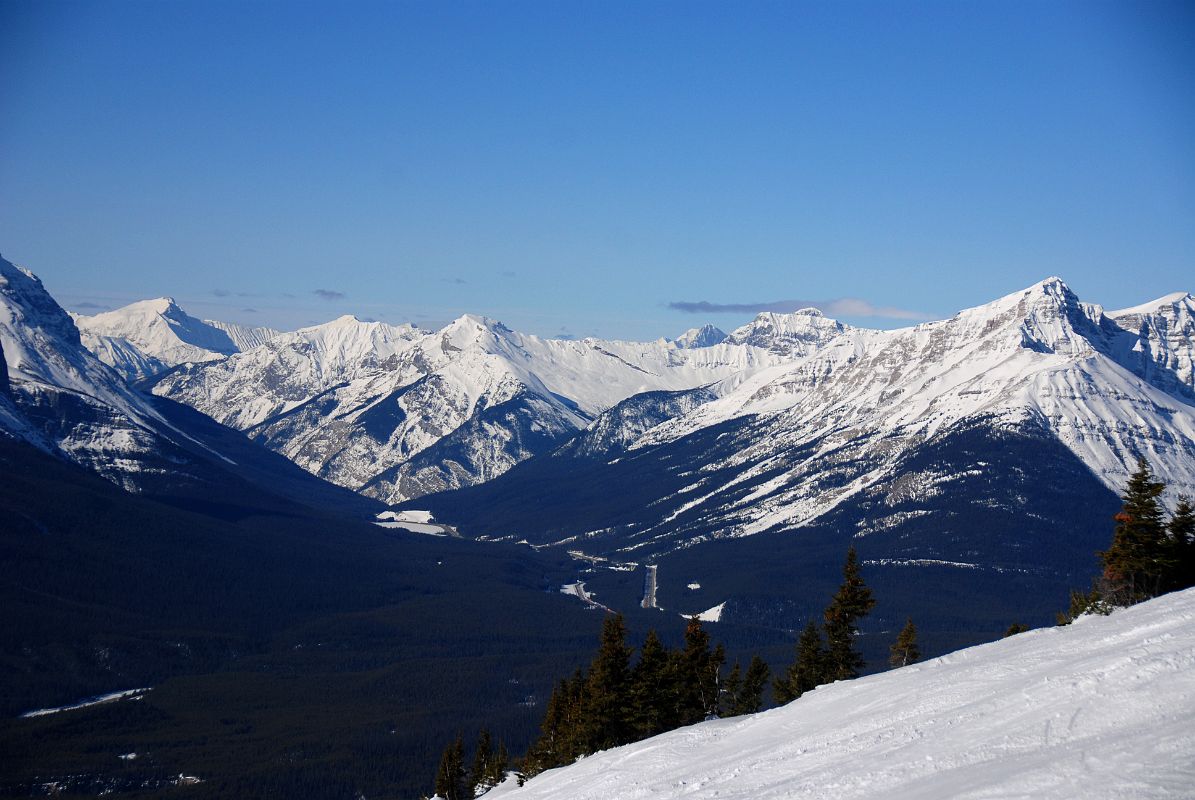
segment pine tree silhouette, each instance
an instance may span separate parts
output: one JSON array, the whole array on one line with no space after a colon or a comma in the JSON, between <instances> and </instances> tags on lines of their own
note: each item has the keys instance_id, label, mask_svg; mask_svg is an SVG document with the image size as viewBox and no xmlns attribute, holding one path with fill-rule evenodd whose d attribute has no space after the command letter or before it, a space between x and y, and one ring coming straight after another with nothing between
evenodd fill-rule
<instances>
[{"instance_id":1,"label":"pine tree silhouette","mask_svg":"<svg viewBox=\"0 0 1195 800\"><path fill-rule=\"evenodd\" d=\"M919 660L920 652L917 642L917 632L912 620L908 618L904 627L900 632L896 640L890 649L889 663L894 668L906 666Z\"/></svg>"},{"instance_id":2,"label":"pine tree silhouette","mask_svg":"<svg viewBox=\"0 0 1195 800\"><path fill-rule=\"evenodd\" d=\"M773 686L773 697L778 704L784 704L792 701L826 681L828 655L824 647L820 630L814 621L810 620L801 635L796 647L796 658L783 677L778 677Z\"/></svg>"},{"instance_id":3,"label":"pine tree silhouette","mask_svg":"<svg viewBox=\"0 0 1195 800\"><path fill-rule=\"evenodd\" d=\"M865 665L863 658L854 648L853 638L858 632L857 622L874 607L875 601L870 590L864 583L860 575L856 551L853 546L848 551L843 570L843 582L824 613L824 624L827 640L827 668L826 679L830 681L854 678Z\"/></svg>"}]
</instances>

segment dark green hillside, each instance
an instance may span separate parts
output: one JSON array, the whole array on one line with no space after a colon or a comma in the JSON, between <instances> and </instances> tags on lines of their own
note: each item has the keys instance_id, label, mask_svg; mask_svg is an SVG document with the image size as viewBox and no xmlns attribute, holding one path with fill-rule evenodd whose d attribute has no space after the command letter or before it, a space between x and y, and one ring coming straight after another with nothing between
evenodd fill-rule
<instances>
[{"instance_id":1,"label":"dark green hillside","mask_svg":"<svg viewBox=\"0 0 1195 800\"><path fill-rule=\"evenodd\" d=\"M524 747L538 722L543 693L555 678L584 660L602 619L555 591L568 571L525 548L396 533L265 497L255 512L243 491L236 520L207 516L123 492L97 477L19 445L0 444L0 609L0 786L5 794L25 795L43 782L64 779L83 794L131 787L182 773L203 777L204 783L177 790L189 797L410 796L427 787L427 771L444 739L486 723L515 748ZM142 686L156 687L147 697L34 719L14 718L27 709L67 704L94 694Z\"/></svg>"}]
</instances>

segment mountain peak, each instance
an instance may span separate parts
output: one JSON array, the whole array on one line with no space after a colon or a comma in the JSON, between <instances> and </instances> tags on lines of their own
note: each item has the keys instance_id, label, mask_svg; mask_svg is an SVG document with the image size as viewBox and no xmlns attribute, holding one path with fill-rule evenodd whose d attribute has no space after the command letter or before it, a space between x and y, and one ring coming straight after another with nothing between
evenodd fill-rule
<instances>
[{"instance_id":1,"label":"mountain peak","mask_svg":"<svg viewBox=\"0 0 1195 800\"><path fill-rule=\"evenodd\" d=\"M725 340L734 344L744 344L768 349L778 353L800 354L845 332L849 326L823 315L818 309L809 307L791 313L761 312L749 323L733 331Z\"/></svg>"},{"instance_id":2,"label":"mountain peak","mask_svg":"<svg viewBox=\"0 0 1195 800\"><path fill-rule=\"evenodd\" d=\"M721 343L726 340L728 335L717 327L707 323L699 328L693 328L686 331L674 340L677 347L685 349L691 349L711 346Z\"/></svg>"},{"instance_id":3,"label":"mountain peak","mask_svg":"<svg viewBox=\"0 0 1195 800\"><path fill-rule=\"evenodd\" d=\"M1188 292L1179 291L1165 295L1154 300L1132 307L1108 312L1109 317L1116 318L1148 314L1155 312L1162 308L1184 306L1195 312L1195 298Z\"/></svg>"}]
</instances>

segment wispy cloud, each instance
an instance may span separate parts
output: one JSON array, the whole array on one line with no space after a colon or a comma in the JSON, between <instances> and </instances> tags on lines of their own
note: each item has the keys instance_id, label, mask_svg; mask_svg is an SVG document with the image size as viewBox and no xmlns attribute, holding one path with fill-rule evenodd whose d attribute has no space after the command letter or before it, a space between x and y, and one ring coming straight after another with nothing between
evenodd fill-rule
<instances>
[{"instance_id":1,"label":"wispy cloud","mask_svg":"<svg viewBox=\"0 0 1195 800\"><path fill-rule=\"evenodd\" d=\"M815 308L831 316L871 317L908 320L927 320L931 316L919 311L889 306L878 306L860 298L844 297L827 300L783 300L768 302L744 303L717 303L705 301L674 301L668 303L668 308L691 314L745 313L756 314L764 312L789 313L804 308Z\"/></svg>"},{"instance_id":2,"label":"wispy cloud","mask_svg":"<svg viewBox=\"0 0 1195 800\"><path fill-rule=\"evenodd\" d=\"M344 292L321 288L313 290L313 294L326 301L332 301L344 299L346 296Z\"/></svg>"},{"instance_id":3,"label":"wispy cloud","mask_svg":"<svg viewBox=\"0 0 1195 800\"><path fill-rule=\"evenodd\" d=\"M248 307L249 308L244 308L243 307L242 312L246 313L250 313L254 314L258 313L258 310L254 308Z\"/></svg>"},{"instance_id":4,"label":"wispy cloud","mask_svg":"<svg viewBox=\"0 0 1195 800\"><path fill-rule=\"evenodd\" d=\"M110 306L87 301L74 304L74 308L79 309L102 310L109 309Z\"/></svg>"},{"instance_id":5,"label":"wispy cloud","mask_svg":"<svg viewBox=\"0 0 1195 800\"><path fill-rule=\"evenodd\" d=\"M225 289L217 288L211 291L211 294L217 297L223 298L231 296L231 292Z\"/></svg>"},{"instance_id":6,"label":"wispy cloud","mask_svg":"<svg viewBox=\"0 0 1195 800\"><path fill-rule=\"evenodd\" d=\"M447 278L441 278L441 281L444 282L457 285L463 285L467 283L466 280L460 277L454 277L450 278L446 277Z\"/></svg>"}]
</instances>

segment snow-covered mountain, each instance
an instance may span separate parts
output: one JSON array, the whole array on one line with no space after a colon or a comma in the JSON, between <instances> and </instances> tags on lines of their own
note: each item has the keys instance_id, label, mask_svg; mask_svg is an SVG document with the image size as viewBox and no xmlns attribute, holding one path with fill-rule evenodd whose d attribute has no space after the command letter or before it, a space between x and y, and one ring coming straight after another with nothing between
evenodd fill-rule
<instances>
[{"instance_id":1,"label":"snow-covered mountain","mask_svg":"<svg viewBox=\"0 0 1195 800\"><path fill-rule=\"evenodd\" d=\"M587 437L601 431L607 445L589 444L588 451L618 455L600 470L584 465L585 483L618 484L620 474L654 474L660 493L649 506L623 492L610 495L609 519L626 519L620 501L635 504L635 526L611 534L630 550L666 540L683 546L708 537L730 537L807 525L844 505L871 504L872 526L887 524L884 510L910 498L928 515L932 498L947 493L965 470L984 472L985 459L977 457L946 471L912 467L918 456L976 429L1033 440L1040 433L1061 444L1107 488L1119 492L1139 456L1145 457L1171 489L1169 497L1195 493L1195 394L1191 370L1195 303L1190 295L1171 295L1153 303L1111 315L1080 300L1056 277L940 322L885 332L847 327L815 314L765 315L731 335L728 341L757 342L765 332L788 347L787 359L720 388L713 397L683 413L665 414L654 427L623 430L623 409L616 407L594 423ZM591 516L584 520L556 519L557 527L582 531L612 528ZM568 465L557 457L552 469L560 478L556 491L568 494ZM517 498L517 474L495 490ZM1028 503L1011 495L998 502Z\"/></svg>"},{"instance_id":2,"label":"snow-covered mountain","mask_svg":"<svg viewBox=\"0 0 1195 800\"><path fill-rule=\"evenodd\" d=\"M94 315L72 315L84 345L102 361L116 369L131 380L140 380L183 363L217 360L233 353L261 345L280 332L266 327L252 327L195 318L183 311L172 298L164 297L136 302L119 309Z\"/></svg>"},{"instance_id":3,"label":"snow-covered mountain","mask_svg":"<svg viewBox=\"0 0 1195 800\"><path fill-rule=\"evenodd\" d=\"M843 330L792 362L757 373L732 392L644 434L633 447L644 448L675 442L700 429L750 417L756 442L726 457L742 468L734 483L749 483L786 462L789 470L756 485L755 490L722 513L739 534L809 521L890 474L901 454L979 416L996 425L1040 424L1046 427L1108 486L1119 490L1138 456L1144 456L1175 492L1195 493L1195 410L1191 379L1192 319L1195 303L1189 295L1170 296L1120 319L1133 325L1127 330L1096 306L1084 304L1056 277L947 320L894 331ZM726 484L697 490L697 496L714 508ZM832 489L810 478L834 469L843 479ZM800 462L791 464L791 452L808 448ZM933 490L933 476L924 476L925 490Z\"/></svg>"},{"instance_id":4,"label":"snow-covered mountain","mask_svg":"<svg viewBox=\"0 0 1195 800\"><path fill-rule=\"evenodd\" d=\"M467 314L437 332L346 318L276 337L259 347L217 362L185 365L159 378L152 391L192 406L256 438L320 477L391 502L488 480L537 453L545 452L582 429L598 414L630 396L649 391L679 391L719 382L782 362L786 356L757 345L724 343L703 347L684 347L663 340L649 343L545 339L515 332L492 320Z\"/></svg>"},{"instance_id":5,"label":"snow-covered mountain","mask_svg":"<svg viewBox=\"0 0 1195 800\"><path fill-rule=\"evenodd\" d=\"M34 274L0 258L0 347L4 353L6 388L0 419L1 432L90 468L119 484L132 488L147 459L156 459L162 450L164 433L170 427L160 415L112 369L98 360L81 346L80 334L69 315L54 301Z\"/></svg>"},{"instance_id":6,"label":"snow-covered mountain","mask_svg":"<svg viewBox=\"0 0 1195 800\"><path fill-rule=\"evenodd\" d=\"M257 497L288 498L361 512L371 510L373 503L311 477L276 455L183 406L142 393L131 386L123 376L84 347L74 320L58 305L33 273L0 258L0 438L25 444L95 472L125 489L174 496L198 494L208 502L232 502L239 491Z\"/></svg>"},{"instance_id":7,"label":"snow-covered mountain","mask_svg":"<svg viewBox=\"0 0 1195 800\"><path fill-rule=\"evenodd\" d=\"M689 329L674 340L677 346L683 348L695 348L712 346L723 342L729 337L726 333L710 324L707 324L698 328Z\"/></svg>"},{"instance_id":8,"label":"snow-covered mountain","mask_svg":"<svg viewBox=\"0 0 1195 800\"><path fill-rule=\"evenodd\" d=\"M543 773L520 787L510 779L486 795L497 800L639 800L704 800L822 800L925 800L977 798L1137 798L1141 800L1189 797L1195 784L1195 589L1115 612L1111 617L1086 617L1067 627L1036 630L886 673L820 687L788 705L759 714L702 723L587 757L575 764Z\"/></svg>"}]
</instances>

